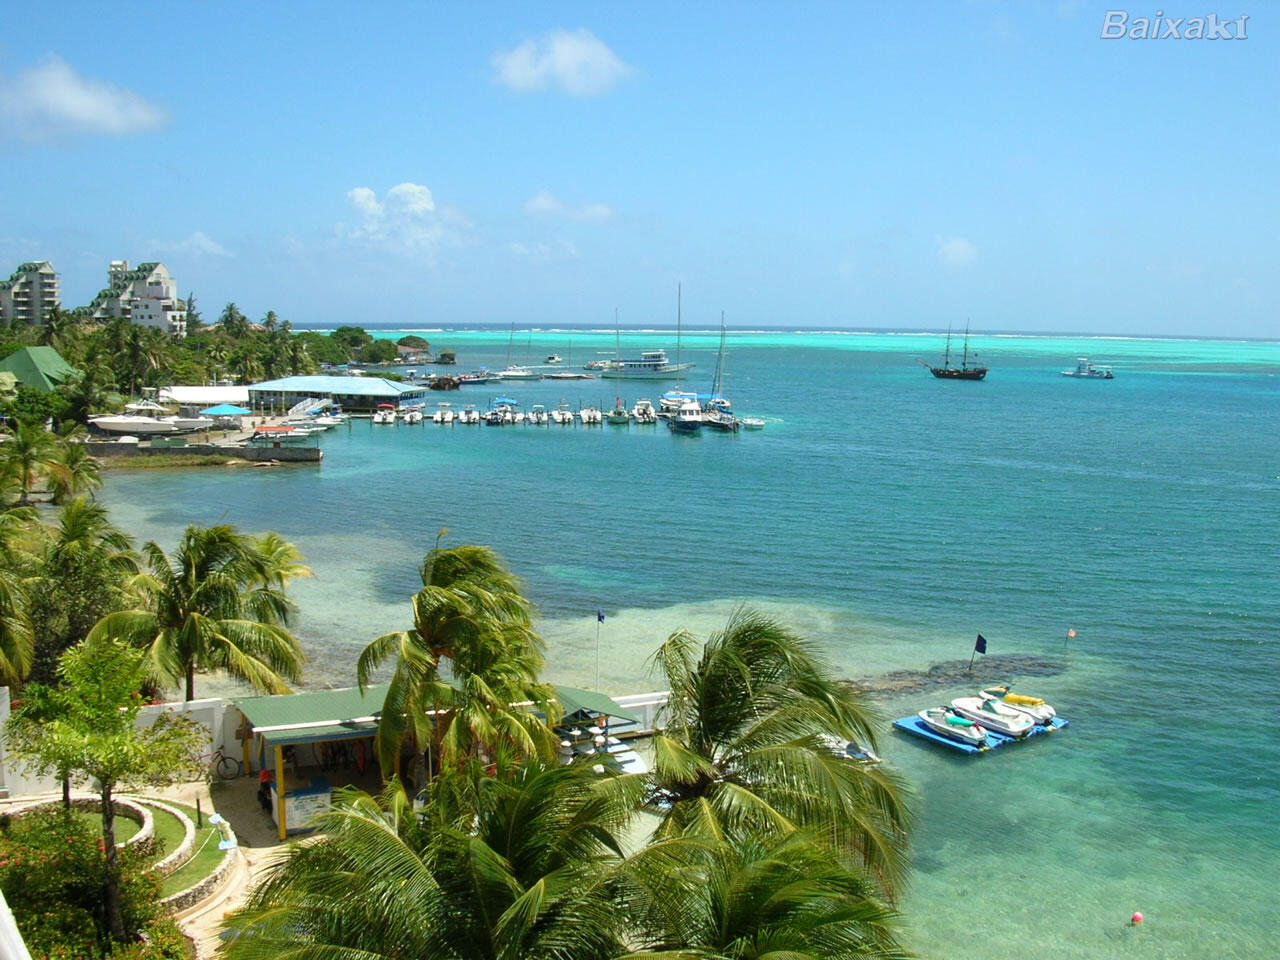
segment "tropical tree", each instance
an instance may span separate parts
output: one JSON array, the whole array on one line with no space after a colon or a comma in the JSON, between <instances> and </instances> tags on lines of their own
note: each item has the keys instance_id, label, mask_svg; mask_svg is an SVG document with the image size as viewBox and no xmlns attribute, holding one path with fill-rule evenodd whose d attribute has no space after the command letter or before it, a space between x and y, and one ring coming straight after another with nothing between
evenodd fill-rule
<instances>
[{"instance_id":1,"label":"tropical tree","mask_svg":"<svg viewBox=\"0 0 1280 960\"><path fill-rule=\"evenodd\" d=\"M904 877L907 865L906 836L909 819L906 782L884 766L867 764L830 747L831 736L874 748L876 716L869 707L832 676L811 645L768 616L741 607L731 616L724 630L709 637L700 648L685 630L672 634L652 661L671 692L655 735L652 807L661 819L658 836L677 836L698 824L713 823L718 834L770 833L785 835L802 828L835 852L854 854L892 890Z\"/></svg>"},{"instance_id":2,"label":"tropical tree","mask_svg":"<svg viewBox=\"0 0 1280 960\"><path fill-rule=\"evenodd\" d=\"M145 654L107 640L83 645L65 653L59 665L60 687L48 691L31 712L20 708L11 718L5 732L6 744L27 768L39 774L69 774L73 780L94 785L100 796L104 861L103 900L110 936L119 943L127 939L122 914L120 869L114 831L114 795L119 785L163 785L195 772L205 732L185 716L165 711L143 730L135 722L144 702L139 692L146 676Z\"/></svg>"},{"instance_id":3,"label":"tropical tree","mask_svg":"<svg viewBox=\"0 0 1280 960\"><path fill-rule=\"evenodd\" d=\"M632 915L632 940L641 944L644 958L732 958L736 960L821 957L827 960L848 960L902 958L908 956L896 942L895 913L878 899L877 884L862 871L832 856L829 849L798 831L784 835L750 833L730 838L677 838L662 840L637 852L619 867L623 897Z\"/></svg>"},{"instance_id":4,"label":"tropical tree","mask_svg":"<svg viewBox=\"0 0 1280 960\"><path fill-rule=\"evenodd\" d=\"M485 777L476 762L435 780L427 806L417 812L394 782L379 800L357 791L342 791L320 822L321 831L315 842L294 846L255 891L246 910L231 925L225 949L226 960L253 960L291 955L347 960L386 958L457 958L461 960L569 960L623 956L626 916L613 896L611 875L621 856L620 834L634 807L605 791L587 765L547 765L534 761Z\"/></svg>"},{"instance_id":5,"label":"tropical tree","mask_svg":"<svg viewBox=\"0 0 1280 960\"><path fill-rule=\"evenodd\" d=\"M155 542L148 542L141 551L148 571L133 578L130 588L140 602L136 608L108 614L91 629L90 638L115 637L146 648L151 674L162 683L184 682L186 700L195 699L195 672L219 669L265 693L290 692L286 682L299 679L304 656L298 641L287 629L295 608L282 586L291 578L307 572L296 552L284 551L277 541L261 542L238 533L231 525L208 527L189 526L171 558ZM288 565L281 569L280 557L288 552Z\"/></svg>"},{"instance_id":6,"label":"tropical tree","mask_svg":"<svg viewBox=\"0 0 1280 960\"><path fill-rule=\"evenodd\" d=\"M218 323L223 331L234 340L239 341L249 333L249 320L239 309L234 302L228 302L220 315Z\"/></svg>"},{"instance_id":7,"label":"tropical tree","mask_svg":"<svg viewBox=\"0 0 1280 960\"><path fill-rule=\"evenodd\" d=\"M58 659L67 649L81 642L102 617L123 607L125 584L139 569L129 536L112 524L106 508L82 496L63 505L56 525L45 531L37 548L32 551L35 565L26 580L34 644L31 678L44 683L54 683Z\"/></svg>"},{"instance_id":8,"label":"tropical tree","mask_svg":"<svg viewBox=\"0 0 1280 960\"><path fill-rule=\"evenodd\" d=\"M54 504L64 504L73 497L84 494L92 498L94 491L102 486L101 465L91 454L83 441L84 433L83 428L78 428L70 434L63 437L60 446L59 469L50 474L49 484Z\"/></svg>"},{"instance_id":9,"label":"tropical tree","mask_svg":"<svg viewBox=\"0 0 1280 960\"><path fill-rule=\"evenodd\" d=\"M358 681L363 691L383 663L395 659L395 667L387 688L375 745L384 774L398 772L401 753L408 744L418 751L429 747L442 765L457 764L463 757L510 747L523 756L553 757L556 740L543 717L555 717L551 688L537 679L543 665L542 641L532 628L532 606L522 593L520 583L494 551L482 546L437 547L425 556L419 572L424 586L413 598L413 628L377 637L361 653L357 667ZM529 710L533 704L542 717Z\"/></svg>"},{"instance_id":10,"label":"tropical tree","mask_svg":"<svg viewBox=\"0 0 1280 960\"><path fill-rule=\"evenodd\" d=\"M31 669L34 647L30 616L29 597L25 574L30 561L29 555L19 544L19 540L25 540L36 523L31 508L0 513L0 686L16 686L27 677Z\"/></svg>"},{"instance_id":11,"label":"tropical tree","mask_svg":"<svg viewBox=\"0 0 1280 960\"><path fill-rule=\"evenodd\" d=\"M5 475L17 486L18 496L15 505L20 507L27 506L30 502L29 496L40 479L60 474L63 470L62 457L62 445L58 437L44 428L41 423L30 421L19 421L6 442L0 444L0 475Z\"/></svg>"}]
</instances>

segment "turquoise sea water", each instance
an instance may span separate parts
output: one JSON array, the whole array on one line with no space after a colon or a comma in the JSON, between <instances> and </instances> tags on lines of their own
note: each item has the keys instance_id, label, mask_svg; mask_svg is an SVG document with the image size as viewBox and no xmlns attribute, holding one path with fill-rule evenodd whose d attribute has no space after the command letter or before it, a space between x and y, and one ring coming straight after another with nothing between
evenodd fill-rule
<instances>
[{"instance_id":1,"label":"turquoise sea water","mask_svg":"<svg viewBox=\"0 0 1280 960\"><path fill-rule=\"evenodd\" d=\"M297 587L312 685L351 683L357 652L377 634L408 625L417 564L443 526L455 541L490 544L506 557L540 607L551 680L590 687L595 683L597 607L608 616L600 631L600 687L615 694L652 689L644 661L671 629L715 630L740 601L765 607L819 643L842 674L880 684L886 674L969 658L978 631L988 639L988 663L1015 654L1041 665L1040 676L1012 676L1018 690L1047 697L1072 722L1068 731L978 758L958 757L885 729L881 753L908 773L922 798L914 883L903 902L909 946L933 960L986 960L994 953L1061 958L1255 958L1272 956L1280 921L1280 752L1273 732L1280 720L1276 672L1280 662L1280 344L1090 337L978 336L969 343L993 370L984 383L937 382L915 361L941 357L941 335L799 331L730 334L724 387L739 413L770 419L764 432L683 437L659 427L375 427L364 420L324 435L321 466L111 473L103 497L129 532L171 548L185 523L233 522L248 531L277 530L302 548L317 575ZM660 387L545 381L464 389L446 399L481 404L501 391L523 402L612 405L618 386L627 403ZM577 365L615 349L614 331L516 331L514 361L560 353ZM458 350L461 370L507 363L509 330L424 332L434 347ZM973 691L945 681L922 692L880 695L887 720ZM685 332L680 353L698 364L684 385L708 389L719 332ZM1059 376L1080 354L1114 367L1116 380L1078 382ZM623 353L676 345L672 330L622 333ZM1147 917L1140 927L1125 926L1135 909Z\"/></svg>"}]
</instances>

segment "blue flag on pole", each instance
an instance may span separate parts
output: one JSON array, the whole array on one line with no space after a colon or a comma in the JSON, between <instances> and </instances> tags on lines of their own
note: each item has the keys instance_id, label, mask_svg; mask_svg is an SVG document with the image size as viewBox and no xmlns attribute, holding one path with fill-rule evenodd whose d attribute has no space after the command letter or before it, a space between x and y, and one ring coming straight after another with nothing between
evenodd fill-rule
<instances>
[{"instance_id":1,"label":"blue flag on pole","mask_svg":"<svg viewBox=\"0 0 1280 960\"><path fill-rule=\"evenodd\" d=\"M605 622L606 617L601 608L597 610L597 616L598 622L602 623Z\"/></svg>"},{"instance_id":2,"label":"blue flag on pole","mask_svg":"<svg viewBox=\"0 0 1280 960\"><path fill-rule=\"evenodd\" d=\"M976 640L975 647L975 651L978 653L985 654L987 649L987 643L984 637L979 633Z\"/></svg>"}]
</instances>

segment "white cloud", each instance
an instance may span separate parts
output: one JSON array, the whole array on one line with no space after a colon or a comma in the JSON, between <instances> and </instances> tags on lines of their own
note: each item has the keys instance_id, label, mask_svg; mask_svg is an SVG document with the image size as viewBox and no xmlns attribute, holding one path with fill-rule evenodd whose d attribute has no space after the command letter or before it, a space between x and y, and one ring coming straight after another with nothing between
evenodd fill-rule
<instances>
[{"instance_id":1,"label":"white cloud","mask_svg":"<svg viewBox=\"0 0 1280 960\"><path fill-rule=\"evenodd\" d=\"M590 96L603 93L631 72L631 68L589 30L581 29L576 31L556 30L536 39L529 40L510 50L494 54L491 61L495 69L495 81L515 91L557 89L574 96Z\"/></svg>"},{"instance_id":2,"label":"white cloud","mask_svg":"<svg viewBox=\"0 0 1280 960\"><path fill-rule=\"evenodd\" d=\"M524 211L531 215L552 216L587 222L609 219L614 213L610 207L601 203L591 203L579 205L570 205L563 202L546 190L542 190L524 203Z\"/></svg>"},{"instance_id":3,"label":"white cloud","mask_svg":"<svg viewBox=\"0 0 1280 960\"><path fill-rule=\"evenodd\" d=\"M531 243L512 241L506 244L507 249L516 256L537 263L545 263L552 260L565 259L578 259L579 251L575 244L568 240L560 238L550 241L542 241Z\"/></svg>"},{"instance_id":4,"label":"white cloud","mask_svg":"<svg viewBox=\"0 0 1280 960\"><path fill-rule=\"evenodd\" d=\"M6 133L19 139L38 141L78 134L102 134L119 136L156 129L168 121L167 112L134 93L101 81L83 78L66 62L50 54L38 65L11 78L0 78L0 120Z\"/></svg>"},{"instance_id":5,"label":"white cloud","mask_svg":"<svg viewBox=\"0 0 1280 960\"><path fill-rule=\"evenodd\" d=\"M194 253L201 255L215 257L224 257L235 256L227 248L206 233L197 230L183 241L173 244L174 250L180 253Z\"/></svg>"},{"instance_id":6,"label":"white cloud","mask_svg":"<svg viewBox=\"0 0 1280 960\"><path fill-rule=\"evenodd\" d=\"M939 258L944 265L951 267L967 267L976 261L978 254L978 248L972 243L964 238L956 237L948 238L938 237L937 242Z\"/></svg>"},{"instance_id":7,"label":"white cloud","mask_svg":"<svg viewBox=\"0 0 1280 960\"><path fill-rule=\"evenodd\" d=\"M347 199L358 215L359 223L344 230L348 238L403 252L433 252L448 238L443 219L457 220L451 212L447 218L438 216L435 202L429 187L406 182L390 188L381 201L374 190L358 186L347 193Z\"/></svg>"}]
</instances>

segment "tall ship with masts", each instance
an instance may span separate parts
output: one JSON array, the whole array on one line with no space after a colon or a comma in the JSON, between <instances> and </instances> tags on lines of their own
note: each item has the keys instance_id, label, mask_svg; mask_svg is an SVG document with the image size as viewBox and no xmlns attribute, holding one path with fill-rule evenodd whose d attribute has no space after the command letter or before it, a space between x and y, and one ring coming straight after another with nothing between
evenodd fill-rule
<instances>
[{"instance_id":1,"label":"tall ship with masts","mask_svg":"<svg viewBox=\"0 0 1280 960\"><path fill-rule=\"evenodd\" d=\"M958 367L951 364L951 330L949 326L948 331L943 366L931 366L921 361L930 371L935 378L953 380L968 380L979 381L984 379L988 372L988 368L977 363L970 364L970 356L976 361L977 356L976 352L971 354L968 348L969 327L966 325L961 363Z\"/></svg>"}]
</instances>

